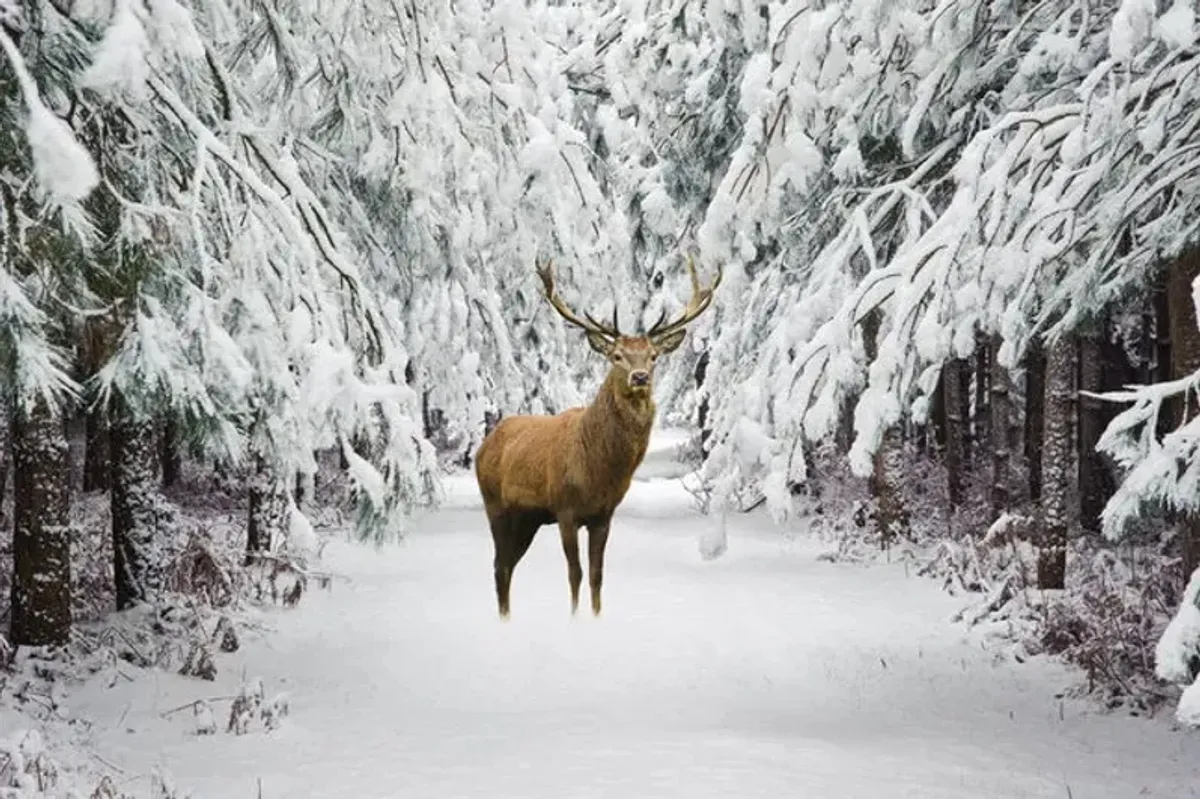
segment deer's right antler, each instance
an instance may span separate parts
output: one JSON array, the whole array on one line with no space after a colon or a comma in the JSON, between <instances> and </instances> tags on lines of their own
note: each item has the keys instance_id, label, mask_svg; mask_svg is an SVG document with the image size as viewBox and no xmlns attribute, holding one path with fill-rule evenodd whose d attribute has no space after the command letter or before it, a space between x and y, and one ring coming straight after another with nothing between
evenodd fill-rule
<instances>
[{"instance_id":1,"label":"deer's right antler","mask_svg":"<svg viewBox=\"0 0 1200 799\"><path fill-rule=\"evenodd\" d=\"M610 326L599 322L585 312L582 318L575 313L565 302L557 292L556 287L552 261L548 261L538 264L537 269L538 274L542 281L546 298L560 315L568 322L588 332L600 335L614 341L621 337L616 306L614 303L613 320Z\"/></svg>"},{"instance_id":2,"label":"deer's right antler","mask_svg":"<svg viewBox=\"0 0 1200 799\"><path fill-rule=\"evenodd\" d=\"M653 340L660 340L681 330L706 310L712 302L713 296L723 277L723 269L719 266L713 281L707 286L701 286L693 258L689 255L686 262L692 286L692 295L686 307L679 317L669 322L665 318L665 312L646 335Z\"/></svg>"}]
</instances>

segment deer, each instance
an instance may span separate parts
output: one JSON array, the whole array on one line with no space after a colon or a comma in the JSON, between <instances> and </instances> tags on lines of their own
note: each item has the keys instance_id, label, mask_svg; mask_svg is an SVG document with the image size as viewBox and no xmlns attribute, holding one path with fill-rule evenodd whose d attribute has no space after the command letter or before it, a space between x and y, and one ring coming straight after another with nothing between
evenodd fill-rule
<instances>
[{"instance_id":1,"label":"deer","mask_svg":"<svg viewBox=\"0 0 1200 799\"><path fill-rule=\"evenodd\" d=\"M568 408L554 415L514 415L503 418L483 439L475 455L475 471L494 545L494 578L499 617L506 622L510 616L510 589L513 572L542 526L557 524L566 561L572 617L577 614L582 576L579 547L579 529L586 528L592 614L600 617L605 555L613 514L623 500L646 453L656 409L652 394L655 367L659 357L675 351L685 339L688 325L709 308L724 271L719 267L710 285L701 285L693 259L686 259L692 289L691 298L679 316L668 321L665 310L644 335L622 335L615 305L611 323L600 323L589 314L579 315L558 294L552 260L536 264L546 301L570 325L582 330L591 349L606 359L610 369L590 405Z\"/></svg>"}]
</instances>

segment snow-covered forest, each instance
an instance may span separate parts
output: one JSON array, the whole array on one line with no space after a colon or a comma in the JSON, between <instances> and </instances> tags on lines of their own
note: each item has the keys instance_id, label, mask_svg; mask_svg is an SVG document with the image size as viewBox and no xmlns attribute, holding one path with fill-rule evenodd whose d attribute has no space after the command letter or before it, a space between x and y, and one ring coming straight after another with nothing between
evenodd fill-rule
<instances>
[{"instance_id":1,"label":"snow-covered forest","mask_svg":"<svg viewBox=\"0 0 1200 799\"><path fill-rule=\"evenodd\" d=\"M1094 715L1151 717L1155 736L1200 726L1200 29L1193 0L82 0L0 0L0 796L184 797L165 770L141 785L75 735L70 697L166 674L180 677L190 734L278 734L290 699L246 678L217 703L211 685L246 646L346 588L342 565L394 561L394 580L422 581L446 565L411 542L455 519L457 557L478 562L480 634L495 644L534 629L498 624L491 593L492 544L480 505L462 506L479 445L501 418L555 413L593 400L608 366L547 302L534 264L553 258L560 292L573 307L636 332L685 309L691 258L704 279L722 270L711 305L656 370L657 430L685 433L645 465L688 499L684 558L701 586L744 547L803 539L821 545L820 567L864 584L895 566L956 609L932 618L1016 669L1063 667L1058 691ZM782 553L756 601L790 596ZM671 605L661 623L705 635L689 605ZM392 611L422 619L439 610L433 598ZM818 620L779 636L808 639L834 624ZM637 658L588 640L599 661ZM620 566L611 566L605 596L620 601ZM612 545L635 534L616 510ZM615 612L577 626L620 624Z\"/></svg>"}]
</instances>

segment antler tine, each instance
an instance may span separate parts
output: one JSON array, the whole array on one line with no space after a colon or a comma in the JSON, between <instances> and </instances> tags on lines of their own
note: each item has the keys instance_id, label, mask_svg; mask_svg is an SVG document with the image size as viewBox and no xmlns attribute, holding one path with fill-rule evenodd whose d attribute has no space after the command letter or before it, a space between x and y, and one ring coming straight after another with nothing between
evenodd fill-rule
<instances>
[{"instance_id":1,"label":"antler tine","mask_svg":"<svg viewBox=\"0 0 1200 799\"><path fill-rule=\"evenodd\" d=\"M717 272L712 282L707 286L703 286L700 282L693 258L689 255L686 262L692 286L692 295L680 317L664 325L665 314L646 335L656 338L660 338L678 331L695 319L708 308L712 301L715 291L720 284L723 277L723 268L718 264Z\"/></svg>"},{"instance_id":2,"label":"antler tine","mask_svg":"<svg viewBox=\"0 0 1200 799\"><path fill-rule=\"evenodd\" d=\"M616 338L620 337L620 329L617 304L614 304L613 315L611 326L605 324L598 321L588 312L584 313L585 318L595 327L605 332L605 334Z\"/></svg>"},{"instance_id":3,"label":"antler tine","mask_svg":"<svg viewBox=\"0 0 1200 799\"><path fill-rule=\"evenodd\" d=\"M546 298L558 313L568 322L588 332L595 333L615 340L619 337L614 308L614 324L612 328L597 322L589 315L585 313L583 318L577 315L565 302L557 292L553 268L553 260L538 264L537 271L542 282Z\"/></svg>"}]
</instances>

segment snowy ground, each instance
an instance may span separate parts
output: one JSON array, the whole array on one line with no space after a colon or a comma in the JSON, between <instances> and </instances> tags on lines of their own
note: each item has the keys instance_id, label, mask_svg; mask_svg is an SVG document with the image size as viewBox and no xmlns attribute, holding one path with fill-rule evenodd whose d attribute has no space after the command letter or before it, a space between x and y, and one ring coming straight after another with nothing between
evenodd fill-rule
<instances>
[{"instance_id":1,"label":"snowy ground","mask_svg":"<svg viewBox=\"0 0 1200 799\"><path fill-rule=\"evenodd\" d=\"M512 622L500 624L494 607L490 541L469 477L451 480L449 506L428 517L405 546L380 551L340 543L329 548L325 566L350 578L327 592L310 592L298 609L271 614L273 631L226 658L216 685L163 674L108 688L98 680L72 696L72 710L96 722L90 748L134 777L161 765L198 799L233 799L261 797L421 797L571 797L921 797L1171 797L1200 796L1200 738L1171 730L1165 722L1099 715L1053 697L1072 677L1053 664L1000 664L946 620L958 606L931 581L906 575L900 566L837 565L817 560L818 543L787 539L758 517L731 524L729 553L706 563L697 555L697 518L659 450L616 518L609 547L604 618L569 617L566 572L555 530L544 528L514 577ZM243 673L291 696L292 714L278 731L196 737L191 713L161 714L193 699L232 694Z\"/></svg>"}]
</instances>

